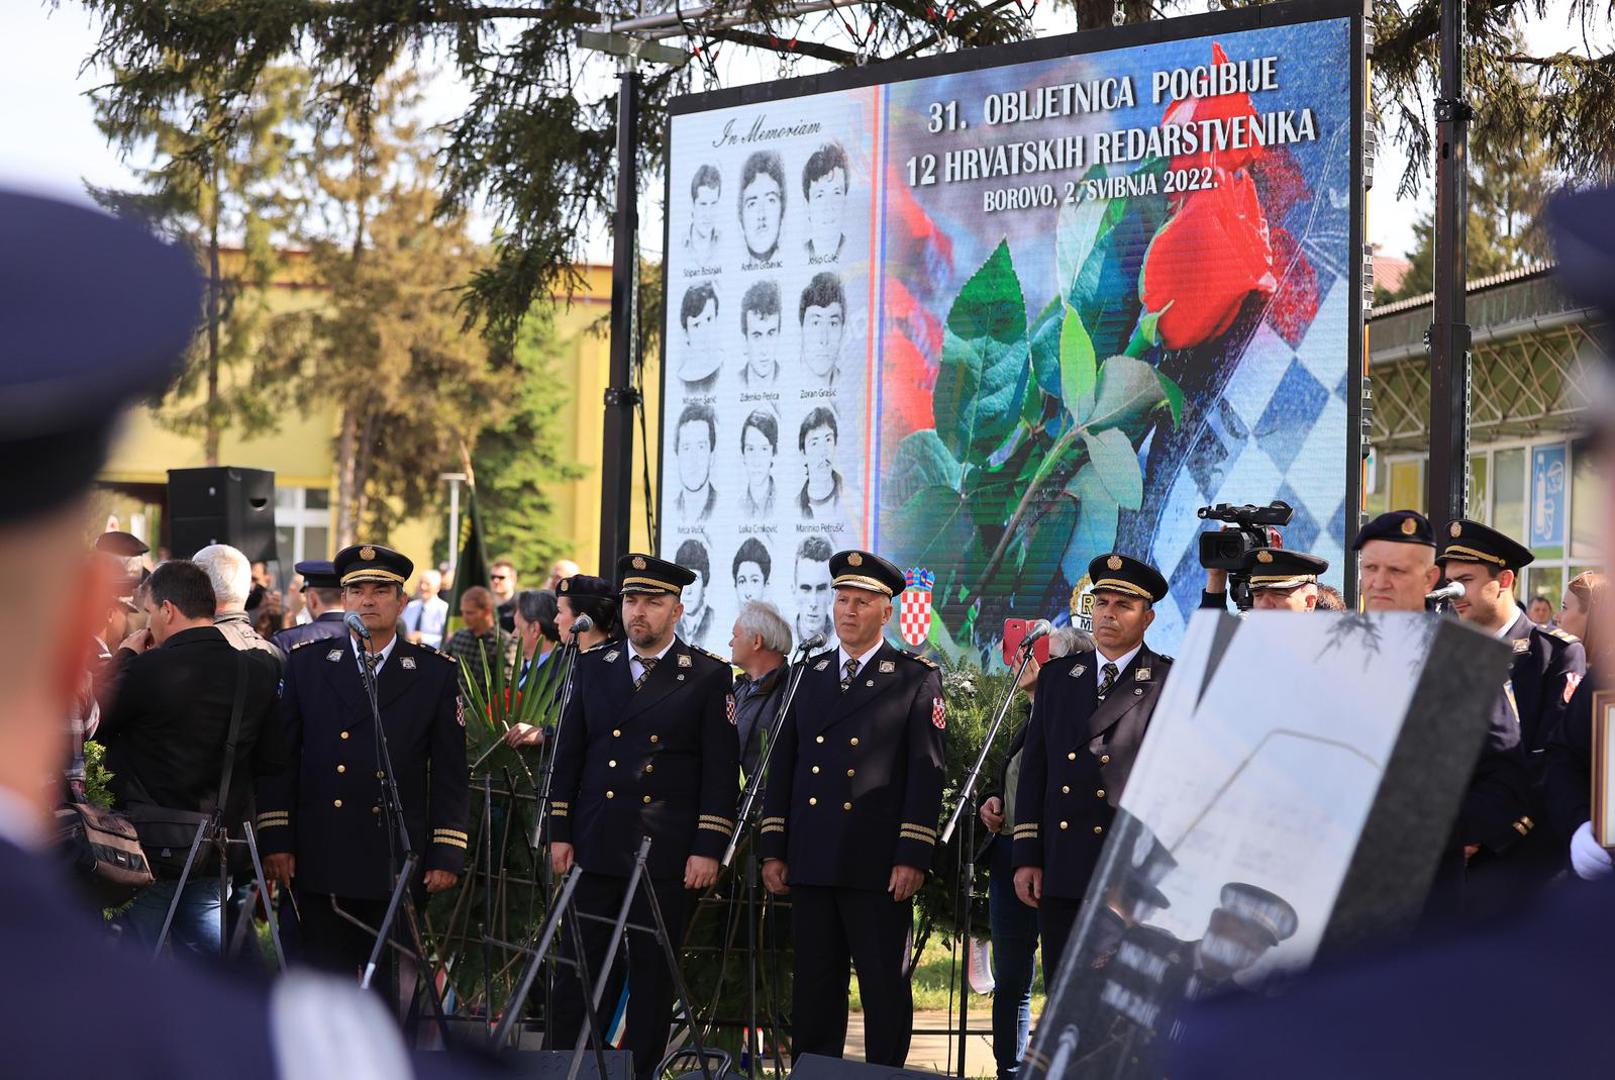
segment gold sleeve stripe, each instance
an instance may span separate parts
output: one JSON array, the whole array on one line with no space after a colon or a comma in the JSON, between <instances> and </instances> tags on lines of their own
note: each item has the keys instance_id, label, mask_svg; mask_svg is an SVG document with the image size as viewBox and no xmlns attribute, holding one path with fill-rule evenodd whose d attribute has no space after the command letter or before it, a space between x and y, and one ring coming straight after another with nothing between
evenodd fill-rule
<instances>
[{"instance_id":1,"label":"gold sleeve stripe","mask_svg":"<svg viewBox=\"0 0 1615 1080\"><path fill-rule=\"evenodd\" d=\"M715 824L707 821L700 821L697 828L714 831L727 836L733 832L733 826Z\"/></svg>"},{"instance_id":2,"label":"gold sleeve stripe","mask_svg":"<svg viewBox=\"0 0 1615 1080\"><path fill-rule=\"evenodd\" d=\"M557 818L564 818L569 816L569 811L565 809L553 809L549 816Z\"/></svg>"},{"instance_id":3,"label":"gold sleeve stripe","mask_svg":"<svg viewBox=\"0 0 1615 1080\"><path fill-rule=\"evenodd\" d=\"M766 817L762 819L762 823L765 825L777 823L782 824L786 823L786 818L782 816L778 817Z\"/></svg>"},{"instance_id":4,"label":"gold sleeve stripe","mask_svg":"<svg viewBox=\"0 0 1615 1080\"><path fill-rule=\"evenodd\" d=\"M699 821L721 824L732 828L734 824L734 820L720 816L703 814L699 816Z\"/></svg>"},{"instance_id":5,"label":"gold sleeve stripe","mask_svg":"<svg viewBox=\"0 0 1615 1080\"><path fill-rule=\"evenodd\" d=\"M786 831L783 825L775 824L765 824L761 830L763 834L778 833L783 833Z\"/></svg>"},{"instance_id":6,"label":"gold sleeve stripe","mask_svg":"<svg viewBox=\"0 0 1615 1080\"><path fill-rule=\"evenodd\" d=\"M937 835L936 830L923 825L905 822L901 824L903 829L926 833L933 836Z\"/></svg>"},{"instance_id":7,"label":"gold sleeve stripe","mask_svg":"<svg viewBox=\"0 0 1615 1080\"><path fill-rule=\"evenodd\" d=\"M916 834L905 831L900 832L900 840L910 840L934 846L936 842L936 838L920 834Z\"/></svg>"},{"instance_id":8,"label":"gold sleeve stripe","mask_svg":"<svg viewBox=\"0 0 1615 1080\"><path fill-rule=\"evenodd\" d=\"M469 839L469 834L465 831L447 828L438 828L434 830L434 835L446 835L459 837L465 839Z\"/></svg>"},{"instance_id":9,"label":"gold sleeve stripe","mask_svg":"<svg viewBox=\"0 0 1615 1080\"><path fill-rule=\"evenodd\" d=\"M570 803L569 801L552 800L551 807L560 808L570 808Z\"/></svg>"},{"instance_id":10,"label":"gold sleeve stripe","mask_svg":"<svg viewBox=\"0 0 1615 1080\"><path fill-rule=\"evenodd\" d=\"M462 839L447 837L434 837L434 843L449 846L453 846L466 850L468 846L466 841Z\"/></svg>"}]
</instances>

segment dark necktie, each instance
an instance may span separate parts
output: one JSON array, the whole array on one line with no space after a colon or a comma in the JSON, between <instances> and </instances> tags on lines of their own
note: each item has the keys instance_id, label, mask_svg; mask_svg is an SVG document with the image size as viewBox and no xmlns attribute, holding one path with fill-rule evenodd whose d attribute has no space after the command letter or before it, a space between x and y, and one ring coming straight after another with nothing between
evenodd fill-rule
<instances>
[{"instance_id":1,"label":"dark necktie","mask_svg":"<svg viewBox=\"0 0 1615 1080\"><path fill-rule=\"evenodd\" d=\"M1098 700L1102 702L1114 687L1119 673L1117 666L1113 663L1105 663L1101 670L1104 676L1098 688Z\"/></svg>"},{"instance_id":2,"label":"dark necktie","mask_svg":"<svg viewBox=\"0 0 1615 1080\"><path fill-rule=\"evenodd\" d=\"M857 673L859 665L857 658L849 658L845 663L843 667L844 673L840 683L840 687L843 692L849 689Z\"/></svg>"},{"instance_id":3,"label":"dark necktie","mask_svg":"<svg viewBox=\"0 0 1615 1080\"><path fill-rule=\"evenodd\" d=\"M659 658L655 657L640 657L641 670L641 674L635 682L635 690L640 689L648 679L652 671L658 662Z\"/></svg>"}]
</instances>

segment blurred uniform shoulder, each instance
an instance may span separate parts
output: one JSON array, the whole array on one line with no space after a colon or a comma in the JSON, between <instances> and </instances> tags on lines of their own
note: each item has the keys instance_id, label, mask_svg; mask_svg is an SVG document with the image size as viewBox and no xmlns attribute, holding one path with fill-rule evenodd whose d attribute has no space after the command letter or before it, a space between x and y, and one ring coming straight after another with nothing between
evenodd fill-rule
<instances>
[{"instance_id":1,"label":"blurred uniform shoulder","mask_svg":"<svg viewBox=\"0 0 1615 1080\"><path fill-rule=\"evenodd\" d=\"M729 660L697 645L689 644L690 651L726 669L733 670L733 665Z\"/></svg>"},{"instance_id":2,"label":"blurred uniform shoulder","mask_svg":"<svg viewBox=\"0 0 1615 1080\"><path fill-rule=\"evenodd\" d=\"M939 665L933 660L922 654L912 653L902 649L895 649L896 653L902 658L927 669L940 671Z\"/></svg>"}]
</instances>

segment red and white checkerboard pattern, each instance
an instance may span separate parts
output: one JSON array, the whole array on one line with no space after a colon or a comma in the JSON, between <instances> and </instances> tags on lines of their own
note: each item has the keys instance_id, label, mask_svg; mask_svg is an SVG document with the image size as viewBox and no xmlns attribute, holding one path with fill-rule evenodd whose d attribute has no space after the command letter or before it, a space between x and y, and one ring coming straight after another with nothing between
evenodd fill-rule
<instances>
[{"instance_id":1,"label":"red and white checkerboard pattern","mask_svg":"<svg viewBox=\"0 0 1615 1080\"><path fill-rule=\"evenodd\" d=\"M907 589L901 594L899 609L899 630L903 641L910 646L919 647L927 642L932 615L932 594L931 590Z\"/></svg>"}]
</instances>

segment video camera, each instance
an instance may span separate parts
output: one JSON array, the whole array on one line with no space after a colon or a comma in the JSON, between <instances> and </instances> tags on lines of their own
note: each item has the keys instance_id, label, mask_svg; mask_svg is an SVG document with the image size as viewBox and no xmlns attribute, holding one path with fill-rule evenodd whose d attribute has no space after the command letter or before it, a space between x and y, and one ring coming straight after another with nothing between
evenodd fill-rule
<instances>
[{"instance_id":1,"label":"video camera","mask_svg":"<svg viewBox=\"0 0 1615 1080\"><path fill-rule=\"evenodd\" d=\"M1249 563L1253 552L1259 548L1280 545L1277 528L1289 524L1294 508L1279 499L1261 508L1251 504L1236 507L1226 503L1199 508L1196 515L1203 520L1224 522L1235 528L1200 533L1199 561L1204 569L1226 571L1229 578L1229 592L1240 610L1248 610L1251 605L1249 582Z\"/></svg>"}]
</instances>

